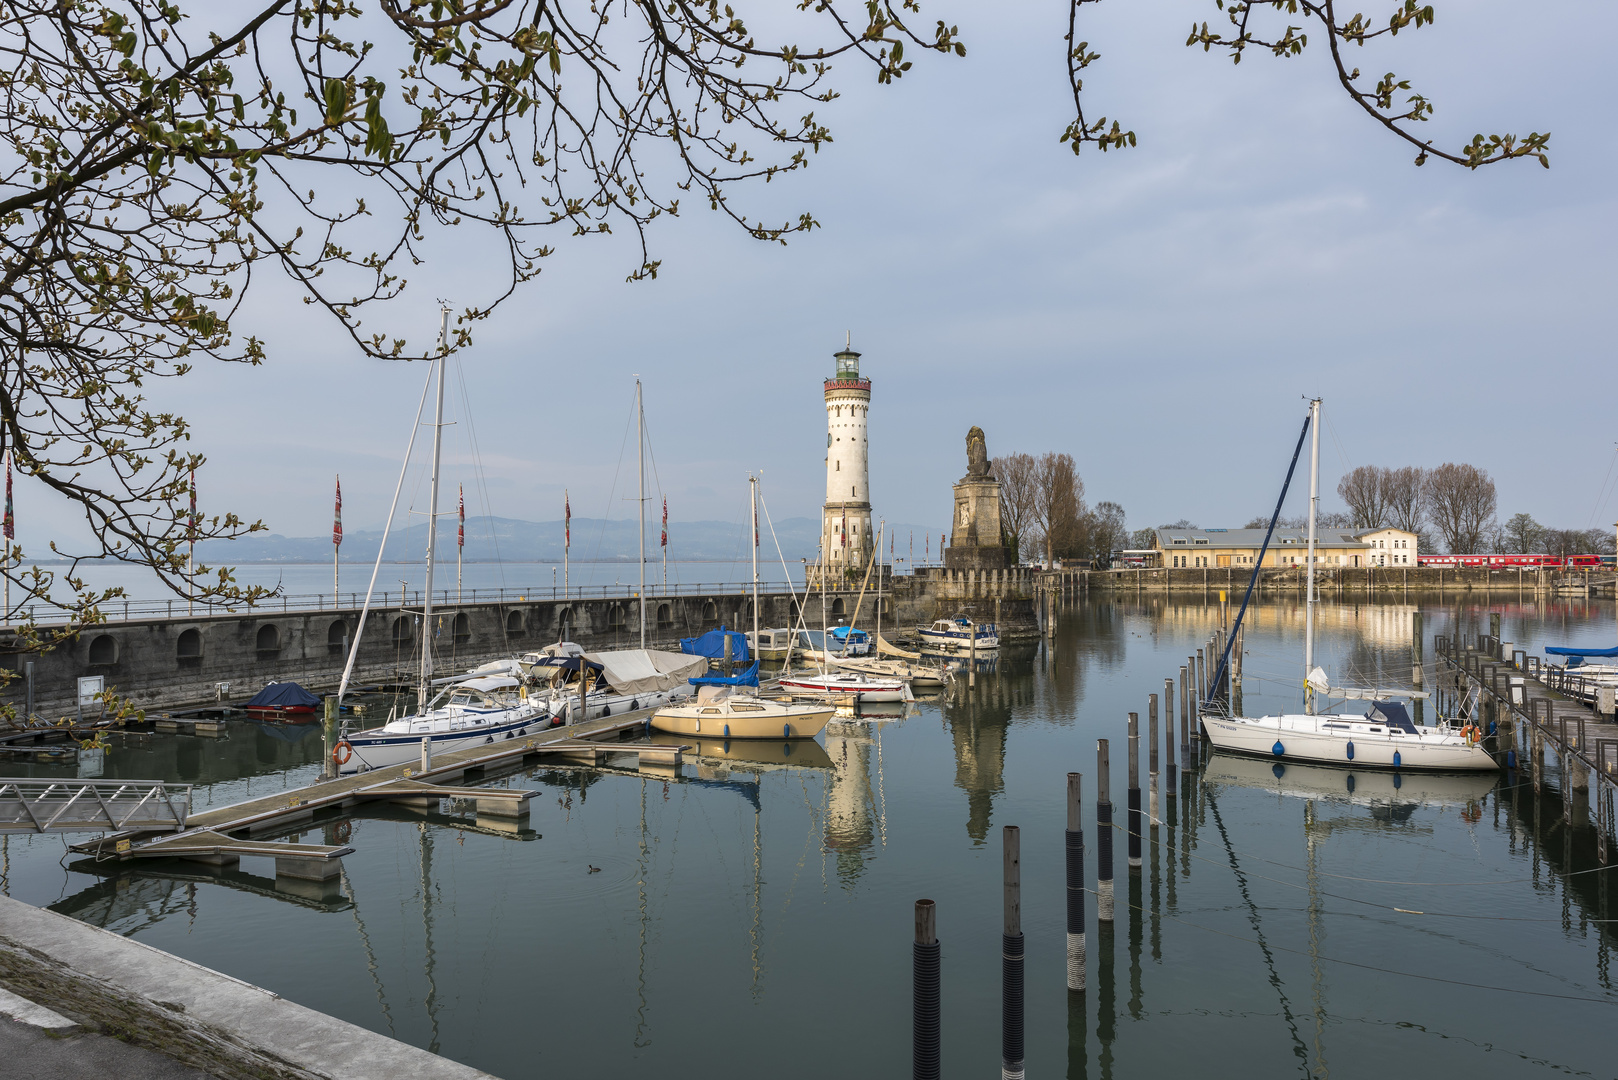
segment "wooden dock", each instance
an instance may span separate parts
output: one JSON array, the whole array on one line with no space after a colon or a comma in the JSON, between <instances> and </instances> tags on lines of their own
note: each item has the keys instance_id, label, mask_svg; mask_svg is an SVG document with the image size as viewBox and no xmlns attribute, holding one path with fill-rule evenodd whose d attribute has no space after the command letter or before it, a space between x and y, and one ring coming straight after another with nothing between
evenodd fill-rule
<instances>
[{"instance_id":1,"label":"wooden dock","mask_svg":"<svg viewBox=\"0 0 1618 1080\"><path fill-rule=\"evenodd\" d=\"M1561 762L1561 794L1569 808L1581 796L1588 798L1597 834L1598 862L1608 864L1615 827L1614 808L1618 798L1618 726L1610 709L1613 695L1561 668L1554 668L1493 636L1481 634L1477 639L1457 641L1441 636L1435 638L1435 650L1464 684L1480 690L1485 720L1495 733L1497 752L1519 767L1525 756L1535 792L1541 791L1545 772L1544 753L1548 745Z\"/></svg>"}]
</instances>

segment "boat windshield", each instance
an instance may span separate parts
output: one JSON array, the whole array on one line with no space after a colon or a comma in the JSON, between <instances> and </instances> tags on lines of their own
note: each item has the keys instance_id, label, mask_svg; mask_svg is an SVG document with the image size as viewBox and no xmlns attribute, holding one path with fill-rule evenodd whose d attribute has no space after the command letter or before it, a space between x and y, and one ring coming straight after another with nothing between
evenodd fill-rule
<instances>
[{"instance_id":1,"label":"boat windshield","mask_svg":"<svg viewBox=\"0 0 1618 1080\"><path fill-rule=\"evenodd\" d=\"M1375 701L1366 718L1373 723L1384 723L1390 728L1416 735L1418 730L1411 720L1405 707L1402 703L1391 701Z\"/></svg>"}]
</instances>

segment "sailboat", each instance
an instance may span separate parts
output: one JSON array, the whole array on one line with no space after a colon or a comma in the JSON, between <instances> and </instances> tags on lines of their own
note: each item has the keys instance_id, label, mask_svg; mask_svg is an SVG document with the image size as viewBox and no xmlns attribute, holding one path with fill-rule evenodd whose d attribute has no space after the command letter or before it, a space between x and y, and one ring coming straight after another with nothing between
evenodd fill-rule
<instances>
[{"instance_id":1,"label":"sailboat","mask_svg":"<svg viewBox=\"0 0 1618 1080\"><path fill-rule=\"evenodd\" d=\"M346 720L339 740L333 748L332 759L340 776L417 760L426 742L434 755L521 736L548 725L549 715L525 693L521 679L506 675L472 673L433 694L432 620L437 508L440 482L449 308L443 305L436 369L430 369L428 387L436 377L436 406L433 432L427 538L425 589L423 595L421 657L417 700L421 710L413 715L395 719L378 728L349 733ZM386 528L338 694L339 705L347 687L360 645L387 538ZM413 428L389 517L390 527L418 429ZM422 404L418 407L417 428L428 389L424 387Z\"/></svg>"},{"instance_id":2,"label":"sailboat","mask_svg":"<svg viewBox=\"0 0 1618 1080\"><path fill-rule=\"evenodd\" d=\"M1321 401L1313 398L1305 428L1313 431L1307 539L1304 668L1305 712L1252 718L1203 713L1202 725L1211 744L1217 749L1289 760L1359 767L1434 770L1496 770L1500 767L1481 745L1481 733L1471 723L1461 729L1416 727L1402 703L1381 695L1332 688L1324 671L1314 665L1316 526L1319 495L1319 417ZM1372 697L1370 709L1363 715L1315 712L1316 696ZM1247 604L1246 598L1228 641L1235 641ZM1218 685L1228 660L1228 647L1211 684ZM1253 573L1255 582L1263 564L1262 549Z\"/></svg>"}]
</instances>

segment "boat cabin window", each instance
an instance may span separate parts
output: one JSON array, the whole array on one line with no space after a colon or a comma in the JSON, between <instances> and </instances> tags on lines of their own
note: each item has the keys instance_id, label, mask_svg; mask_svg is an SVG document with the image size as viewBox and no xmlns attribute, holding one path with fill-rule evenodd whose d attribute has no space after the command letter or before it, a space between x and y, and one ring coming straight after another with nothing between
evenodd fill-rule
<instances>
[{"instance_id":1,"label":"boat cabin window","mask_svg":"<svg viewBox=\"0 0 1618 1080\"><path fill-rule=\"evenodd\" d=\"M756 705L733 704L731 707L731 712L760 712L764 711L762 706Z\"/></svg>"},{"instance_id":2,"label":"boat cabin window","mask_svg":"<svg viewBox=\"0 0 1618 1080\"><path fill-rule=\"evenodd\" d=\"M471 693L464 691L460 691L452 694L450 700L450 705L469 705L474 704L475 700Z\"/></svg>"},{"instance_id":3,"label":"boat cabin window","mask_svg":"<svg viewBox=\"0 0 1618 1080\"><path fill-rule=\"evenodd\" d=\"M717 708L705 708L701 711L703 715L719 715L722 711Z\"/></svg>"}]
</instances>

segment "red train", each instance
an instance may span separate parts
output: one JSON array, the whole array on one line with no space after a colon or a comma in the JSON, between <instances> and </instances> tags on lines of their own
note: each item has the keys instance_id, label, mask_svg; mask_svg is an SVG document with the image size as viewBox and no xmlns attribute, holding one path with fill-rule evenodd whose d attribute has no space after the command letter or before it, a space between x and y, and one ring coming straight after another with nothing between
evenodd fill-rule
<instances>
[{"instance_id":1,"label":"red train","mask_svg":"<svg viewBox=\"0 0 1618 1080\"><path fill-rule=\"evenodd\" d=\"M1422 555L1417 556L1419 565L1425 567L1460 567L1557 569L1614 567L1613 555L1585 554L1569 556L1565 558L1541 554Z\"/></svg>"}]
</instances>

